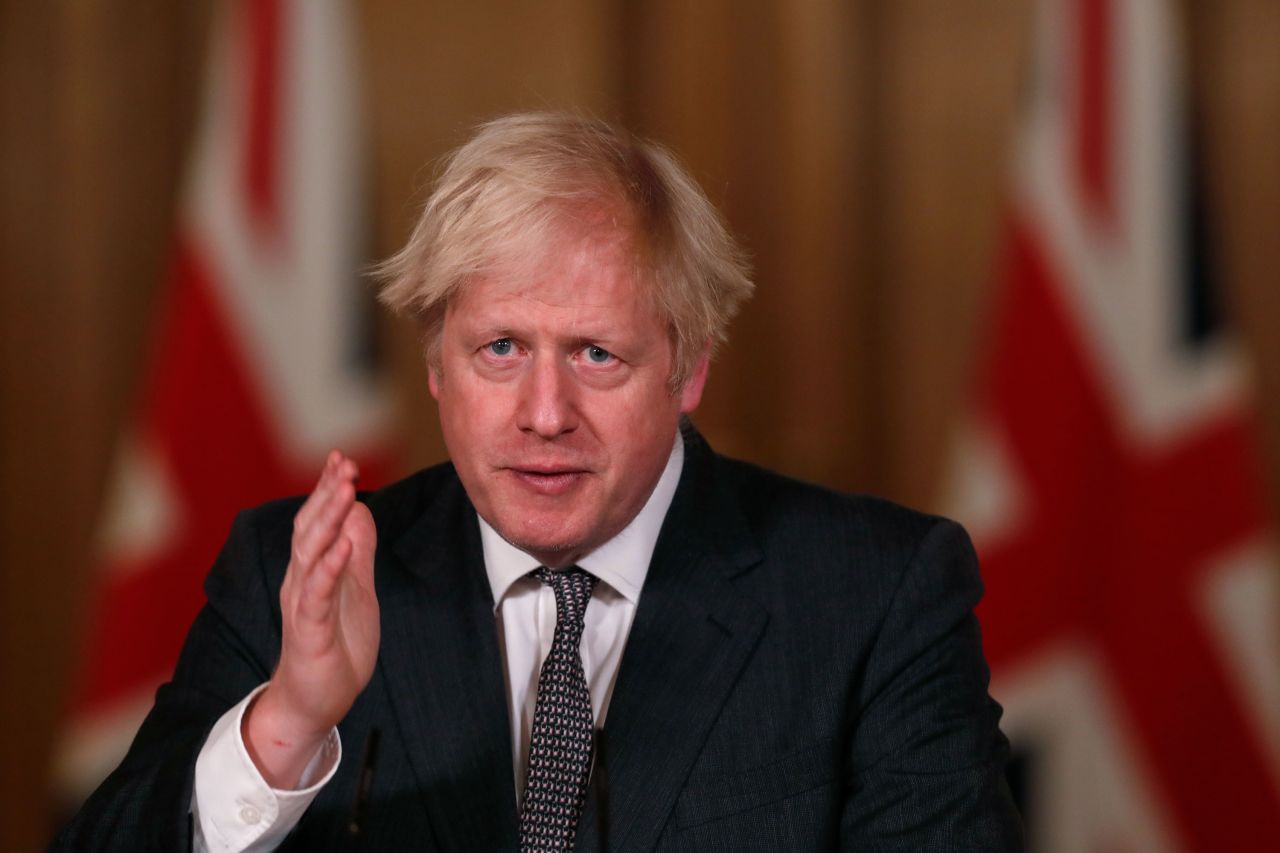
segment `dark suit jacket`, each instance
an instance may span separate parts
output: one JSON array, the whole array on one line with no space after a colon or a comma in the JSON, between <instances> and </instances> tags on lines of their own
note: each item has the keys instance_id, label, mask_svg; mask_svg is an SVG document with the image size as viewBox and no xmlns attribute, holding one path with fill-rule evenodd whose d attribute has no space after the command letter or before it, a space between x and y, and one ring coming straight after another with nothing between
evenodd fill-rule
<instances>
[{"instance_id":1,"label":"dark suit jacket","mask_svg":"<svg viewBox=\"0 0 1280 853\"><path fill-rule=\"evenodd\" d=\"M986 693L988 675L972 610L982 593L975 558L961 527L877 499L836 494L717 456L690 430L682 479L659 538L617 679L578 847L594 851L604 831L609 850L730 851L762 850L997 851L1021 849L1019 824L1001 777L1008 745L996 726L1001 710ZM382 610L382 642L374 678L340 726L343 762L284 846L301 850L515 850L517 815L503 672L474 510L450 465L443 464L365 497L379 531L375 579ZM186 838L195 759L214 720L270 675L280 644L279 589L290 552L291 521L301 501L292 498L242 513L206 582L207 604L192 627L171 683L166 684L123 764L89 801L55 847L174 850ZM382 743L359 839L347 834L365 742L375 726Z\"/></svg>"}]
</instances>

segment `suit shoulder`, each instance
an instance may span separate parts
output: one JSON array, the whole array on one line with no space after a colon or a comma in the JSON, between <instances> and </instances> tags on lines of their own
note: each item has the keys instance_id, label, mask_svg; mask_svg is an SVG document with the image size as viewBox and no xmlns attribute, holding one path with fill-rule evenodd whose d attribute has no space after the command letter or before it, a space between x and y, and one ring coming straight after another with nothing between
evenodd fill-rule
<instances>
[{"instance_id":1,"label":"suit shoulder","mask_svg":"<svg viewBox=\"0 0 1280 853\"><path fill-rule=\"evenodd\" d=\"M712 490L727 501L721 519L741 518L738 541L750 541L755 553L751 568L735 576L735 584L769 609L780 625L794 623L798 632L829 629L832 643L870 634L847 633L851 614L858 614L855 621L873 635L905 590L935 590L950 602L971 607L977 585L976 564L966 535L958 524L878 497L840 492L732 459L716 459Z\"/></svg>"},{"instance_id":2,"label":"suit shoulder","mask_svg":"<svg viewBox=\"0 0 1280 853\"><path fill-rule=\"evenodd\" d=\"M808 543L836 553L852 554L865 561L870 554L879 562L901 563L909 560L926 538L936 531L943 531L968 541L960 525L947 518L913 509L888 499L866 494L844 492L791 477L748 462L718 457L719 479L735 493L749 525L764 542Z\"/></svg>"},{"instance_id":3,"label":"suit shoulder","mask_svg":"<svg viewBox=\"0 0 1280 853\"><path fill-rule=\"evenodd\" d=\"M950 521L942 517L917 510L883 497L858 492L845 492L783 474L750 462L719 456L717 460L721 482L737 492L745 508L777 514L817 514L830 522L847 518L882 527L901 527L911 532L922 533L939 522Z\"/></svg>"}]
</instances>

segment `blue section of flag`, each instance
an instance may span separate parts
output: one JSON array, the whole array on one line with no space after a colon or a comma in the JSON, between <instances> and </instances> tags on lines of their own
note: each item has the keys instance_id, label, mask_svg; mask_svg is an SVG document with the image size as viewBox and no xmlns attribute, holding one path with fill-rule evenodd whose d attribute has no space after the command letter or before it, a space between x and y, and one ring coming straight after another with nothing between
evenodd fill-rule
<instances>
[{"instance_id":1,"label":"blue section of flag","mask_svg":"<svg viewBox=\"0 0 1280 853\"><path fill-rule=\"evenodd\" d=\"M1180 325L1180 344L1192 350L1197 350L1213 339L1223 326L1219 297L1212 272L1215 267L1212 237L1210 233L1200 159L1201 146L1197 142L1197 133L1194 127L1186 136L1189 142L1183 166L1184 173L1182 182L1184 214L1181 219L1181 248L1183 263L1180 284L1183 321Z\"/></svg>"}]
</instances>

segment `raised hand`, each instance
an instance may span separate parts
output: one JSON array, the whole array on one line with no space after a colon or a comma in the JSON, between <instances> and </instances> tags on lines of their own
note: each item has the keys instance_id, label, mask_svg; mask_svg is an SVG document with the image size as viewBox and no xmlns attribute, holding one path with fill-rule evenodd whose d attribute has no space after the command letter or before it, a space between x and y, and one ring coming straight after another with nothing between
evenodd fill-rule
<instances>
[{"instance_id":1,"label":"raised hand","mask_svg":"<svg viewBox=\"0 0 1280 853\"><path fill-rule=\"evenodd\" d=\"M316 487L295 516L291 556L280 594L282 617L282 645L279 663L267 687L260 693L243 719L242 731L247 749L266 781L276 788L293 788L330 729L344 717L373 674L380 638L379 608L375 593L373 572L376 531L368 508L355 500L356 464L336 450L329 455Z\"/></svg>"}]
</instances>

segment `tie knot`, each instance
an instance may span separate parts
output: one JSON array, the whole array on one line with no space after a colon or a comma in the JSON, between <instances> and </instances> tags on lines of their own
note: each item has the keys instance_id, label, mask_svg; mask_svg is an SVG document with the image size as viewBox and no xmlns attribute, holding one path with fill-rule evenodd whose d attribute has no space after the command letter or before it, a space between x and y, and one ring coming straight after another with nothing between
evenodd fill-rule
<instances>
[{"instance_id":1,"label":"tie knot","mask_svg":"<svg viewBox=\"0 0 1280 853\"><path fill-rule=\"evenodd\" d=\"M579 567L574 566L558 571L540 567L532 572L533 576L552 589L556 600L558 622L566 622L580 630L583 624L584 614L597 578Z\"/></svg>"}]
</instances>

